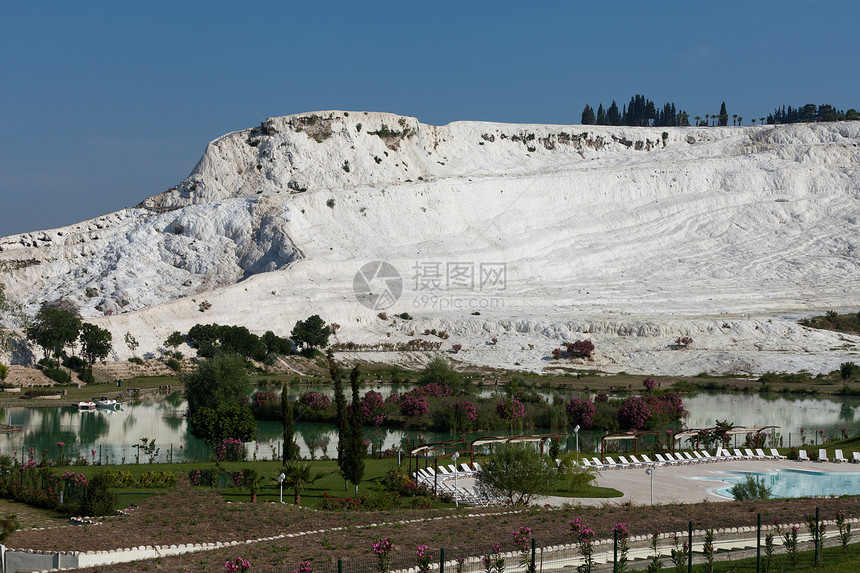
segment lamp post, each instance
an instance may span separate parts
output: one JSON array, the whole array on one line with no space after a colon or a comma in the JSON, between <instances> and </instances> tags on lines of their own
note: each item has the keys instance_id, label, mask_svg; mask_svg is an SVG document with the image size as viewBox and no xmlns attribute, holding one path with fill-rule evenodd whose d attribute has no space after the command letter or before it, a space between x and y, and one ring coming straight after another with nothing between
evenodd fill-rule
<instances>
[{"instance_id":1,"label":"lamp post","mask_svg":"<svg viewBox=\"0 0 860 573\"><path fill-rule=\"evenodd\" d=\"M280 488L280 503L283 503L283 481L284 481L286 477L284 472L281 472L278 477L277 480L279 484Z\"/></svg>"},{"instance_id":2,"label":"lamp post","mask_svg":"<svg viewBox=\"0 0 860 573\"><path fill-rule=\"evenodd\" d=\"M579 459L579 447L578 434L580 429L580 425L577 424L574 429L576 440L576 445L577 459Z\"/></svg>"},{"instance_id":3,"label":"lamp post","mask_svg":"<svg viewBox=\"0 0 860 573\"><path fill-rule=\"evenodd\" d=\"M656 464L652 464L652 466L646 469L646 474L650 476L650 499L651 497L650 503L653 507L653 479L654 469L656 466Z\"/></svg>"}]
</instances>

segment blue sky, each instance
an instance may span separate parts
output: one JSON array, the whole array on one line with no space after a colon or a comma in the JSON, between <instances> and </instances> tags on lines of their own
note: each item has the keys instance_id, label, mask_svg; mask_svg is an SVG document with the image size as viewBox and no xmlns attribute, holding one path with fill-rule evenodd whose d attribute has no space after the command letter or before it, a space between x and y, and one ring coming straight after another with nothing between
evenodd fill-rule
<instances>
[{"instance_id":1,"label":"blue sky","mask_svg":"<svg viewBox=\"0 0 860 573\"><path fill-rule=\"evenodd\" d=\"M539 2L477 1L395 2L273 2L6 2L0 21L0 236L69 224L132 205L179 182L192 169L209 141L224 133L256 125L267 117L324 109L386 111L415 116L425 123L440 124L461 120L578 124L583 106L616 100L619 106L638 92L660 104L670 100L693 116L717 112L723 100L729 111L747 118L765 116L776 106L830 103L841 109L860 108L860 35L856 30L860 8L857 0L832 1L796 0L709 3L695 1Z\"/></svg>"}]
</instances>

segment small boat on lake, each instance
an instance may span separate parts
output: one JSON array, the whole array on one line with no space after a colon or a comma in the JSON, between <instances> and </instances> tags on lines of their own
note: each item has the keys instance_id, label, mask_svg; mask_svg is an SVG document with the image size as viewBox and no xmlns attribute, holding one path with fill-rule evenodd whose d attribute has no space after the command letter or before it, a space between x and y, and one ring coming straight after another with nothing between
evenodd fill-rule
<instances>
[{"instance_id":1,"label":"small boat on lake","mask_svg":"<svg viewBox=\"0 0 860 573\"><path fill-rule=\"evenodd\" d=\"M115 400L106 397L102 397L95 401L96 407L103 409L109 409L114 410L120 408L120 403Z\"/></svg>"},{"instance_id":2,"label":"small boat on lake","mask_svg":"<svg viewBox=\"0 0 860 573\"><path fill-rule=\"evenodd\" d=\"M81 410L92 410L96 409L97 405L96 402L90 401L82 401L77 404L78 409Z\"/></svg>"}]
</instances>

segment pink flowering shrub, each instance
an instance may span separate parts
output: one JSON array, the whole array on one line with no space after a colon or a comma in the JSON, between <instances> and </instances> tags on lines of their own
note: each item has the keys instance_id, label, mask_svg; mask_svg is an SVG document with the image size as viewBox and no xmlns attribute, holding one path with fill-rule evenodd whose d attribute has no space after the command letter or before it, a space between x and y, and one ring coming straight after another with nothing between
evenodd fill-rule
<instances>
[{"instance_id":1,"label":"pink flowering shrub","mask_svg":"<svg viewBox=\"0 0 860 573\"><path fill-rule=\"evenodd\" d=\"M435 383L430 383L420 387L412 391L418 395L428 398L438 398L450 395L452 394L452 389L448 386L439 384L434 382Z\"/></svg>"},{"instance_id":2,"label":"pink flowering shrub","mask_svg":"<svg viewBox=\"0 0 860 573\"><path fill-rule=\"evenodd\" d=\"M583 357L587 358L591 356L595 348L594 344L589 340L578 340L574 342L567 344L567 350L570 355L574 357Z\"/></svg>"},{"instance_id":3,"label":"pink flowering shrub","mask_svg":"<svg viewBox=\"0 0 860 573\"><path fill-rule=\"evenodd\" d=\"M332 403L331 398L317 392L308 392L300 397L299 402L311 410L321 412L326 410L331 407Z\"/></svg>"},{"instance_id":4,"label":"pink flowering shrub","mask_svg":"<svg viewBox=\"0 0 860 573\"><path fill-rule=\"evenodd\" d=\"M372 543L372 551L377 557L377 573L388 573L390 566L390 556L393 546L392 542L388 537L378 539Z\"/></svg>"},{"instance_id":5,"label":"pink flowering shrub","mask_svg":"<svg viewBox=\"0 0 860 573\"><path fill-rule=\"evenodd\" d=\"M313 571L311 563L307 561L303 561L299 563L298 567L294 569L292 573L313 573Z\"/></svg>"},{"instance_id":6,"label":"pink flowering shrub","mask_svg":"<svg viewBox=\"0 0 860 573\"><path fill-rule=\"evenodd\" d=\"M418 418L425 415L429 412L429 407L426 401L423 397L417 396L414 393L410 392L402 395L399 400L399 406L402 415L408 418Z\"/></svg>"},{"instance_id":7,"label":"pink flowering shrub","mask_svg":"<svg viewBox=\"0 0 860 573\"><path fill-rule=\"evenodd\" d=\"M643 428L651 416L651 412L648 407L644 399L640 397L632 397L625 400L621 405L618 411L618 421L623 429L628 429L635 430Z\"/></svg>"},{"instance_id":8,"label":"pink flowering shrub","mask_svg":"<svg viewBox=\"0 0 860 573\"><path fill-rule=\"evenodd\" d=\"M218 461L241 461L245 459L244 443L240 440L233 438L225 438L215 449L216 457Z\"/></svg>"},{"instance_id":9,"label":"pink flowering shrub","mask_svg":"<svg viewBox=\"0 0 860 573\"><path fill-rule=\"evenodd\" d=\"M593 427L594 418L596 410L595 405L590 401L576 398L572 398L566 406L569 423L572 425L580 425L581 429L589 429Z\"/></svg>"},{"instance_id":10,"label":"pink flowering shrub","mask_svg":"<svg viewBox=\"0 0 860 573\"><path fill-rule=\"evenodd\" d=\"M452 409L461 413L464 418L474 423L477 421L477 411L474 403L467 399L460 399L452 404Z\"/></svg>"},{"instance_id":11,"label":"pink flowering shrub","mask_svg":"<svg viewBox=\"0 0 860 573\"><path fill-rule=\"evenodd\" d=\"M656 387L656 383L654 379L650 377L648 377L643 381L643 385L647 391L651 392L650 391L654 388Z\"/></svg>"},{"instance_id":12,"label":"pink flowering shrub","mask_svg":"<svg viewBox=\"0 0 860 573\"><path fill-rule=\"evenodd\" d=\"M427 545L421 545L416 548L416 557L419 573L429 573L430 571L432 559L432 554Z\"/></svg>"},{"instance_id":13,"label":"pink flowering shrub","mask_svg":"<svg viewBox=\"0 0 860 573\"><path fill-rule=\"evenodd\" d=\"M499 417L512 423L524 417L525 415L525 407L520 401L515 398L508 398L497 403L497 414Z\"/></svg>"},{"instance_id":14,"label":"pink flowering shrub","mask_svg":"<svg viewBox=\"0 0 860 573\"><path fill-rule=\"evenodd\" d=\"M362 422L377 426L381 425L384 421L386 417L385 410L385 402L380 393L370 390L363 395L360 399L360 407Z\"/></svg>"},{"instance_id":15,"label":"pink flowering shrub","mask_svg":"<svg viewBox=\"0 0 860 573\"><path fill-rule=\"evenodd\" d=\"M225 562L224 567L225 573L244 573L248 571L251 566L251 563L243 558L238 557L232 561Z\"/></svg>"}]
</instances>

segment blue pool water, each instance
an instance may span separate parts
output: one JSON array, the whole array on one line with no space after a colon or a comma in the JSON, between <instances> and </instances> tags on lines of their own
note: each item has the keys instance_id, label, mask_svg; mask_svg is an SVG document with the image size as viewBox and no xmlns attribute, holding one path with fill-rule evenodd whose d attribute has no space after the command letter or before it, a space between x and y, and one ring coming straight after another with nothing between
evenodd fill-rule
<instances>
[{"instance_id":1,"label":"blue pool water","mask_svg":"<svg viewBox=\"0 0 860 573\"><path fill-rule=\"evenodd\" d=\"M788 498L814 496L860 495L860 472L828 472L804 470L776 470L768 473L728 471L715 476L699 477L694 479L714 480L724 482L728 484L713 491L717 494L729 498L733 497L729 490L734 484L745 480L746 473L751 473L754 477L764 479L765 484L771 488L772 498Z\"/></svg>"}]
</instances>

